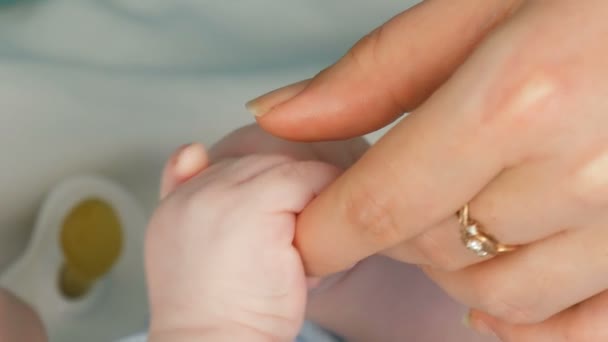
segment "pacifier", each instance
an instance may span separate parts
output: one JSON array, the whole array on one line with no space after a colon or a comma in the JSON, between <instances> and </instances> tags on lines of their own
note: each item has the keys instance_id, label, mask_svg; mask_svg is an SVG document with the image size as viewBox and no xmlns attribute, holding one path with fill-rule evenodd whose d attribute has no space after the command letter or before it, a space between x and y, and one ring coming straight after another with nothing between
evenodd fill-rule
<instances>
[{"instance_id":1,"label":"pacifier","mask_svg":"<svg viewBox=\"0 0 608 342\"><path fill-rule=\"evenodd\" d=\"M29 305L39 314L51 342L111 341L146 329L147 311L147 301L143 262L143 245L146 220L142 210L132 196L118 185L102 177L92 176L82 176L65 181L52 190L44 202L29 244L21 257L0 276L0 284Z\"/></svg>"}]
</instances>

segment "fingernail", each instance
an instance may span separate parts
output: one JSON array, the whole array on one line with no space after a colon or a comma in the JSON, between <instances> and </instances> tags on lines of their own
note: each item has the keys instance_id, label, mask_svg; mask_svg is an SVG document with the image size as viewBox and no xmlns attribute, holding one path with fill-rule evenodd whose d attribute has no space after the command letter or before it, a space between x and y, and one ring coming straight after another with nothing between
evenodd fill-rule
<instances>
[{"instance_id":1,"label":"fingernail","mask_svg":"<svg viewBox=\"0 0 608 342\"><path fill-rule=\"evenodd\" d=\"M187 143L180 146L173 152L170 158L170 163L175 166L176 165L183 150L187 148L187 147L191 145L191 143Z\"/></svg>"},{"instance_id":2,"label":"fingernail","mask_svg":"<svg viewBox=\"0 0 608 342\"><path fill-rule=\"evenodd\" d=\"M245 106L249 111L257 117L261 117L278 105L294 97L305 89L310 80L303 80L281 88L272 91L247 102Z\"/></svg>"},{"instance_id":3,"label":"fingernail","mask_svg":"<svg viewBox=\"0 0 608 342\"><path fill-rule=\"evenodd\" d=\"M197 171L201 167L201 163L203 163L204 153L205 153L204 148L201 144L194 143L185 146L180 150L178 151L175 163L175 171L179 176L189 175Z\"/></svg>"},{"instance_id":4,"label":"fingernail","mask_svg":"<svg viewBox=\"0 0 608 342\"><path fill-rule=\"evenodd\" d=\"M470 311L465 315L463 316L461 322L465 327L470 328L471 328L471 311Z\"/></svg>"}]
</instances>

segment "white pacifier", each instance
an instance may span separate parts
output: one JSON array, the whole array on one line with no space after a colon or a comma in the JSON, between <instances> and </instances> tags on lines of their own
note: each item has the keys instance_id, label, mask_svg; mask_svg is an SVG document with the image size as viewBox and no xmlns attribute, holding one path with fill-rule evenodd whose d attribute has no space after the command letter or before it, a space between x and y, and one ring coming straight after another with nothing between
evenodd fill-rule
<instances>
[{"instance_id":1,"label":"white pacifier","mask_svg":"<svg viewBox=\"0 0 608 342\"><path fill-rule=\"evenodd\" d=\"M83 176L66 181L51 191L43 205L29 244L23 255L0 276L0 286L6 288L29 305L40 315L51 342L109 342L145 329L147 317L147 302L143 262L143 244L146 220L142 210L134 199L118 185L101 177Z\"/></svg>"}]
</instances>

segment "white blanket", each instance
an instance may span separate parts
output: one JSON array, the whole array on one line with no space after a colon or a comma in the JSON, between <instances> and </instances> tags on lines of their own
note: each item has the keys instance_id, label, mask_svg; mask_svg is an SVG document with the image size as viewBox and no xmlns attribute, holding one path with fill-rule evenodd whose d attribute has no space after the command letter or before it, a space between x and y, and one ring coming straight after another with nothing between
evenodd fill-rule
<instances>
[{"instance_id":1,"label":"white blanket","mask_svg":"<svg viewBox=\"0 0 608 342\"><path fill-rule=\"evenodd\" d=\"M162 161L175 146L194 140L210 144L227 132L252 120L243 109L243 103L254 96L278 86L310 76L339 57L360 37L395 14L410 6L414 1L370 0L331 1L319 0L42 0L19 1L13 6L0 6L0 189L0 270L23 249L38 206L46 191L59 180L72 174L91 171L103 173L121 182L151 210L155 200L156 184ZM304 330L307 341L323 342L322 332L307 324Z\"/></svg>"},{"instance_id":2,"label":"white blanket","mask_svg":"<svg viewBox=\"0 0 608 342\"><path fill-rule=\"evenodd\" d=\"M16 6L0 6L0 157L0 269L22 250L37 208L44 193L59 180L71 174L87 171L101 172L120 181L150 208L154 202L158 172L163 159L176 145L193 140L211 143L229 130L252 120L242 107L246 100L274 87L309 76L337 58L361 36L416 1L374 0L327 1L322 0L16 0Z\"/></svg>"}]
</instances>

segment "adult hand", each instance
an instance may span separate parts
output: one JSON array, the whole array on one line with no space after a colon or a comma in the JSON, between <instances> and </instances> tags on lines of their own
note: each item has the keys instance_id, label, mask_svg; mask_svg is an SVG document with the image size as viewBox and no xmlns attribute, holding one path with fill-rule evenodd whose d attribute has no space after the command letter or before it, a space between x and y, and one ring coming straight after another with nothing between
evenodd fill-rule
<instances>
[{"instance_id":1,"label":"adult hand","mask_svg":"<svg viewBox=\"0 0 608 342\"><path fill-rule=\"evenodd\" d=\"M343 59L314 78L271 93L248 104L264 128L280 136L300 140L316 140L352 137L381 128L407 111L412 111L300 215L296 239L309 273L320 275L343 269L371 254L382 253L402 261L424 264L428 274L457 299L494 317L473 315L501 334L506 341L601 341L604 317L594 314L608 287L608 234L605 208L608 198L608 97L607 46L604 39L608 34L608 2L600 0L576 1L473 0L469 1L429 0L399 15L359 42ZM469 202L471 216L500 242L522 246L505 256L480 258L462 246L456 212ZM561 329L552 329L559 318Z\"/></svg>"},{"instance_id":2,"label":"adult hand","mask_svg":"<svg viewBox=\"0 0 608 342\"><path fill-rule=\"evenodd\" d=\"M309 293L306 306L308 319L318 323L350 341L444 341L447 333L452 340L469 342L494 341L480 336L462 326L461 319L466 309L449 298L414 266L403 264L382 256L375 255L359 263L351 270L333 275L318 282L315 290ZM274 249L272 241L263 232L275 226L266 223L257 226L252 218L265 213L254 214L262 199L268 199L280 179L295 176L303 187L310 183L304 182L307 174L325 182L332 180L324 177L321 169L311 172L293 163L293 168L282 173L269 175L261 197L259 191L248 196L244 193L230 207L229 212L223 213L220 198L237 190L217 191L213 203L206 202L203 196L205 187L201 186L202 178L211 178L204 170L211 164L225 163L227 159L259 159L264 154L308 162L317 160L346 169L370 146L361 138L345 141L317 143L291 143L274 137L253 125L236 130L214 145L208 152L199 144L186 145L173 154L164 170L161 184L161 198L166 198L161 206L167 214L168 202L173 203L173 216L183 208L190 208L189 212L212 212L226 220L235 215L243 216L242 208L252 212L245 226L263 240L267 252ZM151 301L155 319L152 325L155 338L176 339L176 334L183 335L185 329L159 329L159 319L165 321L177 313L169 307L159 308L159 301L186 299L191 304L193 296L174 287L184 285L173 276L169 282L159 260L171 260L170 274L176 275L176 270L188 271L189 262L178 262L181 254L171 249L177 245L185 247L177 250L188 250L187 245L194 240L198 257L186 258L195 261L196 274L188 276L189 289L195 284L196 298L204 298L217 276L210 276L203 260L209 260L209 248L201 248L206 242L199 239L174 239L188 230L187 217L182 217L177 225L175 219L167 221L169 236L163 233L159 244L158 219L153 239L148 239L148 248L155 245L155 253L148 253L148 257L158 261L148 263ZM196 310L195 318L205 317L201 311L209 310L212 301L206 301L204 306L188 305L189 309L178 308L179 324L189 321L184 316L192 309ZM298 187L284 187L284 182L281 191L288 191L288 196L277 203L276 199L270 202L277 208L298 199ZM298 286L292 286L288 292L293 295L270 298L273 305L267 306L265 310L298 297ZM211 218L209 214L193 221L198 235L212 227L203 223ZM240 255L251 248L259 250L256 237L243 239L247 246L242 246ZM225 169L212 171L219 176L209 181L212 185L236 170ZM266 269L257 275L263 279L276 278L276 273ZM253 271L257 264L253 255L248 263L238 263ZM175 201L184 200L184 193L195 202L175 206ZM303 272L301 263L288 266L286 270ZM295 322L293 318L281 321L281 331ZM230 296L232 300L224 301L223 312L228 311L228 303L238 296L238 291ZM282 265L280 256L273 252L273 264ZM211 257L215 264L225 264L225 258ZM255 282L248 278L245 282L249 287L249 295ZM287 239L284 246L292 250L291 239ZM277 310L272 317L280 317L285 310ZM172 336L159 336L159 330L169 332ZM243 161L240 173L248 172ZM245 272L235 284L243 283ZM287 231L293 230L295 219L290 227L284 227ZM243 226L233 223L229 230ZM239 236L248 236L246 231L239 231ZM435 329L437 321L441 321L441 329ZM256 205L251 204L251 195L255 199ZM233 269L225 265L223 272ZM239 316L232 315L232 323ZM241 298L240 303L250 302ZM216 224L215 229L222 228Z\"/></svg>"}]
</instances>

